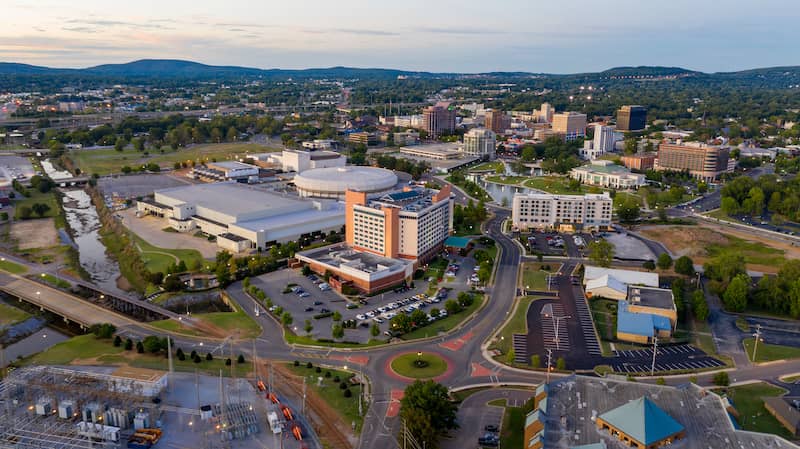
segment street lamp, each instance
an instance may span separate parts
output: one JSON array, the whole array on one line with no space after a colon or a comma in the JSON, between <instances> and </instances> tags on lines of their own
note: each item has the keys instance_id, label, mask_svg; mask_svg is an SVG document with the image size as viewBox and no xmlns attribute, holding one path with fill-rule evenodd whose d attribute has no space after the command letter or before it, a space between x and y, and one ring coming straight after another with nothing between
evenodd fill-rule
<instances>
[{"instance_id":1,"label":"street lamp","mask_svg":"<svg viewBox=\"0 0 800 449\"><path fill-rule=\"evenodd\" d=\"M422 353L423 352L419 351L417 353L417 359L419 363L421 361Z\"/></svg>"},{"instance_id":2,"label":"street lamp","mask_svg":"<svg viewBox=\"0 0 800 449\"><path fill-rule=\"evenodd\" d=\"M756 331L753 335L755 340L754 343L753 353L751 362L755 362L756 360L757 346L759 341L764 341L761 337L761 325L757 323L756 327Z\"/></svg>"}]
</instances>

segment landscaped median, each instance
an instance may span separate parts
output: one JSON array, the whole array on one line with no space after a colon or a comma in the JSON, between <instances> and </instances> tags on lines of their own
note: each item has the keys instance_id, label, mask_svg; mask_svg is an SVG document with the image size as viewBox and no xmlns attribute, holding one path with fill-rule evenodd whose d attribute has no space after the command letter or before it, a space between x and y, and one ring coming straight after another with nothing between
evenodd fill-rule
<instances>
[{"instance_id":1,"label":"landscaped median","mask_svg":"<svg viewBox=\"0 0 800 449\"><path fill-rule=\"evenodd\" d=\"M393 372L403 377L415 379L433 379L445 373L448 368L447 362L441 357L435 354L427 352L419 352L417 353L408 353L400 355L391 360L390 366Z\"/></svg>"},{"instance_id":2,"label":"landscaped median","mask_svg":"<svg viewBox=\"0 0 800 449\"><path fill-rule=\"evenodd\" d=\"M28 270L26 266L12 262L3 258L0 262L0 270L2 270L14 274L20 275L26 273Z\"/></svg>"},{"instance_id":3,"label":"landscaped median","mask_svg":"<svg viewBox=\"0 0 800 449\"><path fill-rule=\"evenodd\" d=\"M787 360L800 358L800 348L787 346L768 344L760 340L756 348L753 347L755 342L754 338L748 338L743 341L743 345L748 359L757 363L774 361L779 360ZM753 360L754 349L756 358Z\"/></svg>"},{"instance_id":4,"label":"landscaped median","mask_svg":"<svg viewBox=\"0 0 800 449\"><path fill-rule=\"evenodd\" d=\"M764 406L764 398L782 396L787 391L764 382L750 384L716 390L719 393L725 394L730 400L738 413L736 419L739 425L743 430L774 434L790 440L795 438Z\"/></svg>"}]
</instances>

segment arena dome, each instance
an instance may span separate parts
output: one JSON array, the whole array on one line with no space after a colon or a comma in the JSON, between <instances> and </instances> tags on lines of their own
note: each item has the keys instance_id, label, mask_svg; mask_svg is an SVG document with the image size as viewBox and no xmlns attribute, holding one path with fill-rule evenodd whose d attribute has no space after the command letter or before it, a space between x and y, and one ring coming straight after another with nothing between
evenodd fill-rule
<instances>
[{"instance_id":1,"label":"arena dome","mask_svg":"<svg viewBox=\"0 0 800 449\"><path fill-rule=\"evenodd\" d=\"M300 196L307 197L344 199L345 191L350 190L371 193L387 191L393 189L398 182L398 178L392 171L380 168L360 166L347 166L345 167L334 167L314 169L301 172L294 177L294 183Z\"/></svg>"}]
</instances>

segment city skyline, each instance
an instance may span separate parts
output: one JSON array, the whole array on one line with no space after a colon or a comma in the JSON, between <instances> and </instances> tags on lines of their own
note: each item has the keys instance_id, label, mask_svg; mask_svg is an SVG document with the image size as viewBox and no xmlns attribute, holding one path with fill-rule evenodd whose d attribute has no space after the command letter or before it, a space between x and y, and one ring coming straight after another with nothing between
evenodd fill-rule
<instances>
[{"instance_id":1,"label":"city skyline","mask_svg":"<svg viewBox=\"0 0 800 449\"><path fill-rule=\"evenodd\" d=\"M800 13L788 0L760 1L758 10L748 7L752 2L736 0L721 8L709 1L676 1L661 9L626 0L602 8L586 0L563 4L498 1L489 12L483 2L439 2L433 5L414 0L395 6L353 1L330 3L315 0L288 4L272 2L250 5L240 1L224 3L176 1L165 4L147 0L133 4L114 4L112 9L96 0L79 0L68 4L16 1L5 7L6 25L0 32L0 61L75 68L140 59L188 59L209 64L285 69L335 66L378 67L438 72L522 71L556 73L592 72L618 66L657 65L712 72L797 64L793 30Z\"/></svg>"}]
</instances>

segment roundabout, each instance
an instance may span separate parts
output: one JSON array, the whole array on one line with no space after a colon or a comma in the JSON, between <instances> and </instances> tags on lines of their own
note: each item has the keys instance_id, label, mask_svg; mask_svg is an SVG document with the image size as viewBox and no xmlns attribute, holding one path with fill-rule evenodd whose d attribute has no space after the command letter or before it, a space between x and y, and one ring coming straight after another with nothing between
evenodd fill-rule
<instances>
[{"instance_id":1,"label":"roundabout","mask_svg":"<svg viewBox=\"0 0 800 449\"><path fill-rule=\"evenodd\" d=\"M399 376L411 379L434 379L446 373L449 367L447 361L443 358L436 354L428 352L417 352L415 353L407 353L394 357L390 362L390 367L393 373Z\"/></svg>"}]
</instances>

